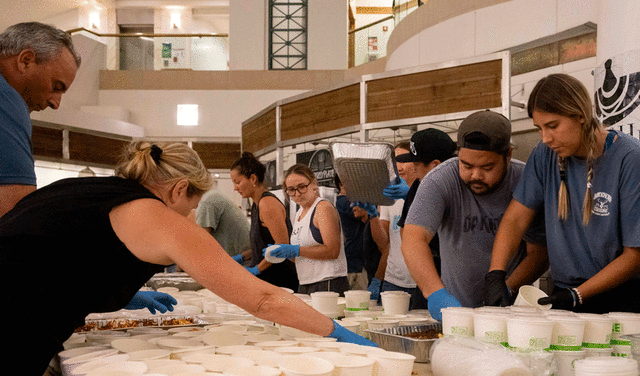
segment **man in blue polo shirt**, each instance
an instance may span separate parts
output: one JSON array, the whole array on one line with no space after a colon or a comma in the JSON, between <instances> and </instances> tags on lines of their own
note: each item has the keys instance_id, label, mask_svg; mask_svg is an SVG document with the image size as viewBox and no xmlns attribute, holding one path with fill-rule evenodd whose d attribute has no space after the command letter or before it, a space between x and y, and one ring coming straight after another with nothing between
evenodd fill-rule
<instances>
[{"instance_id":1,"label":"man in blue polo shirt","mask_svg":"<svg viewBox=\"0 0 640 376\"><path fill-rule=\"evenodd\" d=\"M0 36L0 218L22 198L36 189L36 180L31 145L31 129L30 112L43 110L49 107L55 109L59 107L62 94L66 92L74 79L81 60L74 48L70 34L51 26L35 22L28 22L10 26Z\"/></svg>"}]
</instances>

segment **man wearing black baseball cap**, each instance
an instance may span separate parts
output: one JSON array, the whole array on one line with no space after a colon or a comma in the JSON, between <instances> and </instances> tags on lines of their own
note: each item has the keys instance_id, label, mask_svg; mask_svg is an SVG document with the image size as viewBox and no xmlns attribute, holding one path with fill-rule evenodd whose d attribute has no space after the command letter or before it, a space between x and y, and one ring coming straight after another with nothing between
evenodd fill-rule
<instances>
[{"instance_id":1,"label":"man wearing black baseball cap","mask_svg":"<svg viewBox=\"0 0 640 376\"><path fill-rule=\"evenodd\" d=\"M489 267L493 242L500 220L511 200L513 191L524 169L524 162L512 160L511 125L507 118L495 112L486 110L473 113L463 120L458 129L458 157L447 160L423 178L408 213L402 240L402 252L412 276L428 300L429 311L434 319L441 320L441 309L452 306L478 307L484 305L485 282L484 276ZM514 292L522 285L534 282L546 269L544 262L540 262L546 255L543 217L538 215L529 229L525 238L506 272L511 275L506 283ZM429 244L437 231L439 238L441 265L441 277L437 274ZM524 278L537 263L542 266L535 268L535 279Z\"/></svg>"}]
</instances>

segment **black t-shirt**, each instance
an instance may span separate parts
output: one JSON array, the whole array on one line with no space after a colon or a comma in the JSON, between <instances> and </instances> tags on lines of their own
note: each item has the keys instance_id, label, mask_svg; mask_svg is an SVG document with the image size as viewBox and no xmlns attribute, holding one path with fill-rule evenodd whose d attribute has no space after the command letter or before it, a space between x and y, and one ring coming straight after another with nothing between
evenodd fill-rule
<instances>
[{"instance_id":1,"label":"black t-shirt","mask_svg":"<svg viewBox=\"0 0 640 376\"><path fill-rule=\"evenodd\" d=\"M276 244L268 228L261 224L259 210L259 205L253 202L251 214L250 240L252 248L252 258L250 266L253 267L260 263L264 258L262 250L270 244ZM297 291L299 284L295 268L295 264L290 260L286 260L281 263L273 264L256 277L277 286L284 287ZM285 219L289 237L292 230L291 222L288 214L289 212L285 205L286 217ZM261 199L265 197L278 197L270 192L263 192Z\"/></svg>"},{"instance_id":2,"label":"black t-shirt","mask_svg":"<svg viewBox=\"0 0 640 376\"><path fill-rule=\"evenodd\" d=\"M89 313L116 311L126 306L134 295L154 274L163 270L164 266L144 262L132 254L114 233L109 217L110 211L118 205L138 199L159 199L136 181L115 177L89 177L64 179L39 189L23 198L14 208L0 219L0 265L3 271L0 275L3 286L13 286L4 290L3 295L15 309L3 309L0 316L5 323L19 323L20 330L25 331L35 325L41 330L46 327L48 342L61 344L78 327L84 324L84 319ZM38 323L29 321L39 317Z\"/></svg>"},{"instance_id":3,"label":"black t-shirt","mask_svg":"<svg viewBox=\"0 0 640 376\"><path fill-rule=\"evenodd\" d=\"M404 227L408 212L414 200L420 184L420 180L416 179L412 184L405 200L402 210L401 218L398 221L398 227ZM440 274L440 263L439 240L438 235L439 234L435 233L429 245L430 248L434 257L434 261L439 274Z\"/></svg>"}]
</instances>

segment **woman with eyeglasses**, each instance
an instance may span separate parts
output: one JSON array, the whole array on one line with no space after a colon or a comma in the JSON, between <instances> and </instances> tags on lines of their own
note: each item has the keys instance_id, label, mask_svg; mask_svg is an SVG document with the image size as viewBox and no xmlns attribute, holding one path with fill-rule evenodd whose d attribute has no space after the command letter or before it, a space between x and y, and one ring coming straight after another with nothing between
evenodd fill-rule
<instances>
[{"instance_id":1,"label":"woman with eyeglasses","mask_svg":"<svg viewBox=\"0 0 640 376\"><path fill-rule=\"evenodd\" d=\"M329 291L338 292L342 297L349 288L347 276L347 266L338 211L331 203L319 196L316 177L309 167L301 164L296 164L289 168L285 174L283 188L289 198L299 205L296 215L290 240L290 244L277 244L277 248L271 249L270 254L274 257L290 259L294 258L300 286L297 292L307 294L319 291Z\"/></svg>"},{"instance_id":2,"label":"woman with eyeglasses","mask_svg":"<svg viewBox=\"0 0 640 376\"><path fill-rule=\"evenodd\" d=\"M289 237L291 233L291 224L284 205L273 193L267 191L264 182L266 168L252 153L244 152L241 157L231 167L230 176L235 190L244 198L252 198L250 237L251 251L233 257L240 265L245 261L250 260L248 271L259 278L274 285L297 291L298 287L298 280L295 267L292 261L287 260L280 264L273 264L264 259L262 250L270 244L281 243L289 243Z\"/></svg>"}]
</instances>

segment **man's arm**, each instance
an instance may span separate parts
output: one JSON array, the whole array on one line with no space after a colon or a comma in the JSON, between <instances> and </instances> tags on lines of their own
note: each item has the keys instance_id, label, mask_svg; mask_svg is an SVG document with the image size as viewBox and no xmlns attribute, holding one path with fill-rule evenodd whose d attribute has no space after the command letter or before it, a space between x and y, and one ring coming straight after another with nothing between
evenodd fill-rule
<instances>
[{"instance_id":1,"label":"man's arm","mask_svg":"<svg viewBox=\"0 0 640 376\"><path fill-rule=\"evenodd\" d=\"M426 297L438 290L445 288L438 274L433 260L433 256L429 244L434 235L421 226L409 224L406 224L403 233L401 250L407 266L412 277Z\"/></svg>"},{"instance_id":2,"label":"man's arm","mask_svg":"<svg viewBox=\"0 0 640 376\"><path fill-rule=\"evenodd\" d=\"M13 208L17 202L30 193L36 190L36 186L32 185L0 185L0 217L1 217Z\"/></svg>"}]
</instances>

